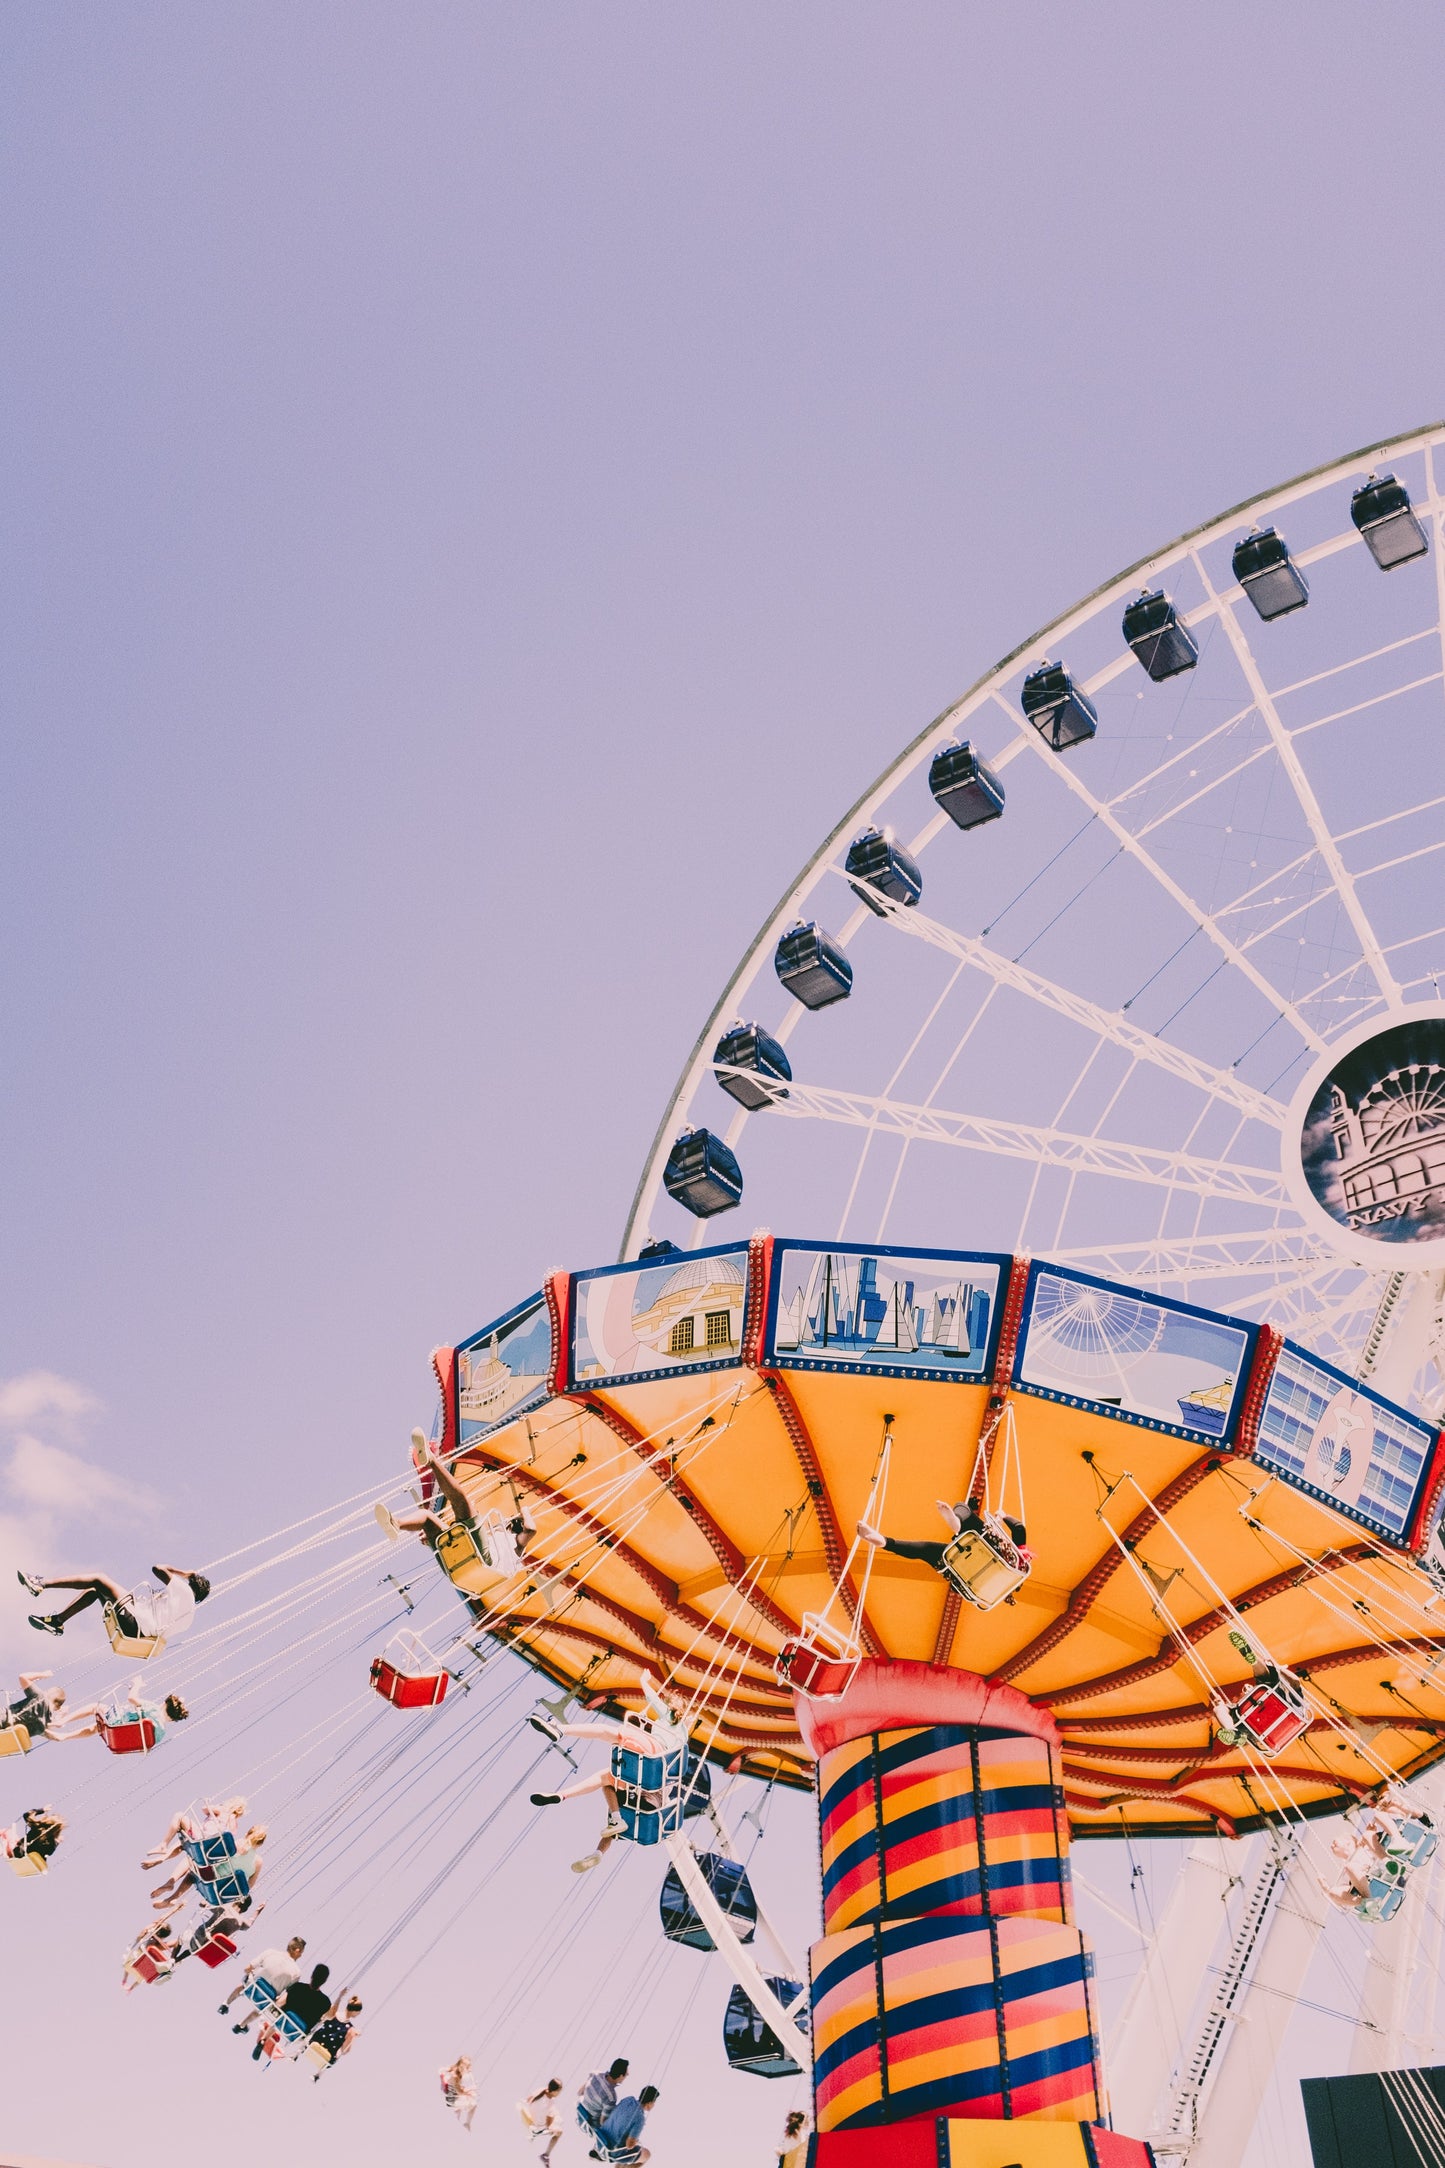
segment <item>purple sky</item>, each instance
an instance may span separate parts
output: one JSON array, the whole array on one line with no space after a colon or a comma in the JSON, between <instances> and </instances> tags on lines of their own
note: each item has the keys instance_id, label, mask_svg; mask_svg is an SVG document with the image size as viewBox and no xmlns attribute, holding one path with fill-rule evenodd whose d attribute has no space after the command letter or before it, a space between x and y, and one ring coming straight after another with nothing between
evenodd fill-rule
<instances>
[{"instance_id":1,"label":"purple sky","mask_svg":"<svg viewBox=\"0 0 1445 2168\"><path fill-rule=\"evenodd\" d=\"M678 6L72 5L0 20L6 727L0 810L3 1197L0 1378L62 1381L0 1392L0 1633L8 1662L30 1644L11 1564L217 1554L388 1474L429 1405L428 1348L479 1326L556 1266L609 1260L664 1096L728 968L812 845L897 745L1037 625L1146 549L1260 488L1445 408L1437 114L1445 25L1436 7ZM193 1981L159 2012L113 1984L131 1910L91 1855L70 1879L5 1888L7 2089L0 2143L136 2168L173 2127L142 2103L173 2098L219 2168L299 2140L366 2168L467 2157L422 2085L450 2045L444 2018L488 1964L485 1937L443 1952L408 1988L403 2043L321 2091L242 2068ZM658 2167L763 2158L782 2103L721 2075L711 2030L678 2059ZM565 1843L513 1887L514 1928L554 1902ZM147 1839L117 1793L113 1877ZM501 2116L531 2069L500 2074Z\"/></svg>"}]
</instances>

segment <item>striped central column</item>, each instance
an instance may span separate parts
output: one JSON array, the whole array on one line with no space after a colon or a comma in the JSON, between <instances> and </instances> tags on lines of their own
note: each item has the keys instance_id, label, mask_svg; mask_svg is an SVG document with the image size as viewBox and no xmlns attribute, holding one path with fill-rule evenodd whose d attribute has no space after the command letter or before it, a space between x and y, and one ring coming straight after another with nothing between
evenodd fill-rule
<instances>
[{"instance_id":1,"label":"striped central column","mask_svg":"<svg viewBox=\"0 0 1445 2168\"><path fill-rule=\"evenodd\" d=\"M1052 1719L1016 1691L940 1665L866 1661L845 1693L831 1701L797 1700L800 1729L818 1759L824 1934L810 1952L816 2127L821 2137L941 2118L1095 2125L1106 2117L1091 2008L1091 1959L1073 1918L1058 1733Z\"/></svg>"}]
</instances>

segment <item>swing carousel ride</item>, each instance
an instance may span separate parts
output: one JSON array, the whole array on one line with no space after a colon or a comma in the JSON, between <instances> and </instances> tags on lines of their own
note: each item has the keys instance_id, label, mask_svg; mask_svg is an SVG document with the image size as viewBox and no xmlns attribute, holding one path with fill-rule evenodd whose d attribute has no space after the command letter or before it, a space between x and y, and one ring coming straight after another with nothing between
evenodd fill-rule
<instances>
[{"instance_id":1,"label":"swing carousel ride","mask_svg":"<svg viewBox=\"0 0 1445 2168\"><path fill-rule=\"evenodd\" d=\"M601 1854L665 1857L664 1933L720 1955L734 1980L724 2033L728 2061L758 2075L812 2074L812 2167L1123 2168L1156 2152L1234 2168L1323 1924L1356 1937L1364 1995L1395 1992L1393 2024L1360 2020L1395 2047L1436 1844L1431 1771L1445 1753L1445 1440L1445 1003L1439 995L1445 625L1445 426L1337 462L1226 514L1124 573L1009 656L908 746L824 841L753 941L705 1025L657 1129L615 1264L562 1272L435 1361L440 1413L409 1477L433 1552L441 1622L377 1656L369 1684L422 1742L501 1647L553 1685L521 1729L545 1761L583 1726L609 1737L605 1839L570 1889L584 1901ZM1091 1953L1074 1917L1072 1845L1182 1839L1175 1899L1122 2016L1106 2089ZM754 1893L726 1802L755 1786L817 1793L822 1933L790 1957ZM358 1801L412 1750L397 1734L355 1774ZM1263 1993L1248 2057L1229 2025ZM389 1929L351 1972L387 1957Z\"/></svg>"}]
</instances>

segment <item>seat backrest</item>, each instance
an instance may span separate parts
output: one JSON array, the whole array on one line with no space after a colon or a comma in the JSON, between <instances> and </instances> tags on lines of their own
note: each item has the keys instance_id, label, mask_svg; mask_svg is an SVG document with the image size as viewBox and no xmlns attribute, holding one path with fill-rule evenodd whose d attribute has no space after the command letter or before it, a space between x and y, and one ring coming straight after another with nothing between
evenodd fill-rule
<instances>
[{"instance_id":1,"label":"seat backrest","mask_svg":"<svg viewBox=\"0 0 1445 2168\"><path fill-rule=\"evenodd\" d=\"M25 1725L17 1722L0 1726L0 1756L22 1754L29 1751L32 1743L31 1734Z\"/></svg>"},{"instance_id":2,"label":"seat backrest","mask_svg":"<svg viewBox=\"0 0 1445 2168\"><path fill-rule=\"evenodd\" d=\"M21 1854L11 1854L9 1862L13 1871L19 1876L34 1876L44 1874L47 1869L46 1859L38 1853L29 1852Z\"/></svg>"}]
</instances>

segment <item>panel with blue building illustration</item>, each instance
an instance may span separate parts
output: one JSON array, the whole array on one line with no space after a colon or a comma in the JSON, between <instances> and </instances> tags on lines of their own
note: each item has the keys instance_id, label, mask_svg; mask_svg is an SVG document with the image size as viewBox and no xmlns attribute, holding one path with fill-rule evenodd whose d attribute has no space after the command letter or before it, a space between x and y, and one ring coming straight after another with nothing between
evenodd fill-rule
<instances>
[{"instance_id":1,"label":"panel with blue building illustration","mask_svg":"<svg viewBox=\"0 0 1445 2168\"><path fill-rule=\"evenodd\" d=\"M462 1444L473 1442L545 1397L549 1386L552 1356L551 1326L544 1298L540 1292L460 1345L456 1351L459 1433Z\"/></svg>"},{"instance_id":2,"label":"panel with blue building illustration","mask_svg":"<svg viewBox=\"0 0 1445 2168\"><path fill-rule=\"evenodd\" d=\"M922 1378L976 1380L988 1375L997 1338L1001 1288L1009 1262L1008 1257L842 1244L827 1247L781 1242L775 1244L765 1352L768 1363L790 1369L851 1370Z\"/></svg>"},{"instance_id":3,"label":"panel with blue building illustration","mask_svg":"<svg viewBox=\"0 0 1445 2168\"><path fill-rule=\"evenodd\" d=\"M1286 1342L1281 1350L1261 1417L1255 1459L1287 1481L1398 1543L1408 1534L1431 1463L1435 1433L1424 1421L1387 1402L1341 1372Z\"/></svg>"},{"instance_id":4,"label":"panel with blue building illustration","mask_svg":"<svg viewBox=\"0 0 1445 2168\"><path fill-rule=\"evenodd\" d=\"M1255 1327L1161 1297L1125 1289L1065 1268L1036 1263L1031 1269L1014 1369L1017 1390L1107 1414L1129 1424L1207 1439L1231 1438L1257 1334Z\"/></svg>"}]
</instances>

